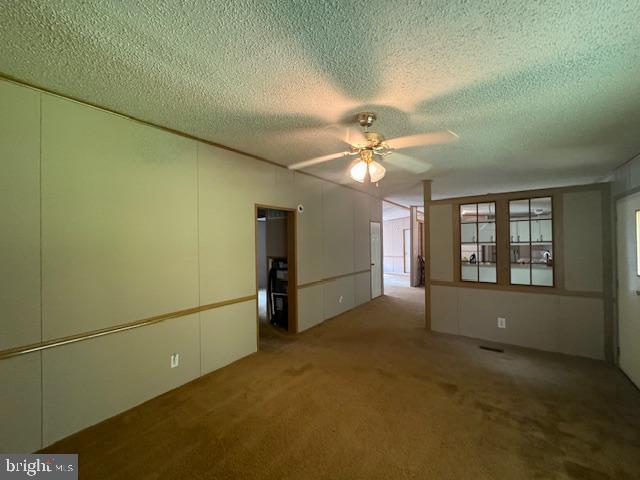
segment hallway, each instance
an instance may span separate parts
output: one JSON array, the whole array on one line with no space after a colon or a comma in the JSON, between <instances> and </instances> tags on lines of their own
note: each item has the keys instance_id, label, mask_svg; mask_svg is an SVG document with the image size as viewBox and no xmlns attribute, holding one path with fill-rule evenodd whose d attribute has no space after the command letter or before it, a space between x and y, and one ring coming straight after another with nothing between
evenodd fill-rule
<instances>
[{"instance_id":1,"label":"hallway","mask_svg":"<svg viewBox=\"0 0 640 480\"><path fill-rule=\"evenodd\" d=\"M389 286L384 296L296 336L275 335L266 340L261 351L48 447L47 452L79 452L81 479L213 478L270 479L392 479L401 478L464 479L519 479L542 478L571 479L631 479L640 469L640 419L636 413L640 393L617 371L600 362L510 347L503 354L480 349L476 340L432 334L424 329L423 290Z\"/></svg>"},{"instance_id":2,"label":"hallway","mask_svg":"<svg viewBox=\"0 0 640 480\"><path fill-rule=\"evenodd\" d=\"M401 287L408 288L410 285L410 276L405 274L398 274L384 273L383 279L384 283L385 289L389 287Z\"/></svg>"}]
</instances>

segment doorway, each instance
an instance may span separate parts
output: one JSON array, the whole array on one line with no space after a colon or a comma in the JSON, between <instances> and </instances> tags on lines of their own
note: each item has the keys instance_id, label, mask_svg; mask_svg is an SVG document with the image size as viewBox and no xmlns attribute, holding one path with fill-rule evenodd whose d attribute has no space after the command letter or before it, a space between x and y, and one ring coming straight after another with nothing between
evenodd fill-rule
<instances>
[{"instance_id":1,"label":"doorway","mask_svg":"<svg viewBox=\"0 0 640 480\"><path fill-rule=\"evenodd\" d=\"M385 295L397 287L409 287L411 283L412 263L412 238L410 209L383 201L382 223L383 277Z\"/></svg>"},{"instance_id":2,"label":"doorway","mask_svg":"<svg viewBox=\"0 0 640 480\"><path fill-rule=\"evenodd\" d=\"M256 205L255 209L256 263L256 284L257 306L258 339L280 332L295 333L297 329L296 249L296 212L292 209L286 209L260 205Z\"/></svg>"},{"instance_id":3,"label":"doorway","mask_svg":"<svg viewBox=\"0 0 640 480\"><path fill-rule=\"evenodd\" d=\"M616 208L617 230L618 319L618 325L619 365L621 370L640 388L640 192L618 200Z\"/></svg>"}]
</instances>

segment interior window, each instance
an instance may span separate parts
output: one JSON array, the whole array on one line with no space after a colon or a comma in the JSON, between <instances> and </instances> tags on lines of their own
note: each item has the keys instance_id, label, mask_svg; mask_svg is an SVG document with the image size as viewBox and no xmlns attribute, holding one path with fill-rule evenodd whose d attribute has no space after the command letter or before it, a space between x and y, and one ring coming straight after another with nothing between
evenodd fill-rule
<instances>
[{"instance_id":1,"label":"interior window","mask_svg":"<svg viewBox=\"0 0 640 480\"><path fill-rule=\"evenodd\" d=\"M553 261L553 236L552 197L542 197L509 201L510 241L510 266L511 284L522 285L554 286Z\"/></svg>"},{"instance_id":2,"label":"interior window","mask_svg":"<svg viewBox=\"0 0 640 480\"><path fill-rule=\"evenodd\" d=\"M496 265L497 260L495 202L471 204L460 205L460 235L461 281L493 283L497 282Z\"/></svg>"}]
</instances>

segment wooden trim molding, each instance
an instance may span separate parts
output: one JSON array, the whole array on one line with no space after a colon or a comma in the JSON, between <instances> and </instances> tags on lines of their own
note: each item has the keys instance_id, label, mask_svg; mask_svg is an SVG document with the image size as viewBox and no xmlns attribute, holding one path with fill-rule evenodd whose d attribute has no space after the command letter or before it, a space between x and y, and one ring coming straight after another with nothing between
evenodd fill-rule
<instances>
[{"instance_id":1,"label":"wooden trim molding","mask_svg":"<svg viewBox=\"0 0 640 480\"><path fill-rule=\"evenodd\" d=\"M445 198L431 201L430 203L435 205L444 204L485 203L488 201L496 201L502 199L511 200L528 197L538 197L551 196L555 194L559 194L600 189L607 189L608 182L601 182L588 184L559 187L525 190L510 192L491 193L480 195L466 196Z\"/></svg>"},{"instance_id":2,"label":"wooden trim molding","mask_svg":"<svg viewBox=\"0 0 640 480\"><path fill-rule=\"evenodd\" d=\"M503 285L488 283L477 283L458 281L453 281L431 280L431 285L438 286L494 290L506 292L527 293L562 296L605 299L605 295L603 292L577 291L567 290L542 286L514 285Z\"/></svg>"},{"instance_id":3,"label":"wooden trim molding","mask_svg":"<svg viewBox=\"0 0 640 480\"><path fill-rule=\"evenodd\" d=\"M310 282L303 284L297 286L298 289L305 288L322 284L330 282L339 279L364 273L368 273L372 270L370 268L363 270L354 272L335 276L326 278L324 278L321 280Z\"/></svg>"},{"instance_id":4,"label":"wooden trim molding","mask_svg":"<svg viewBox=\"0 0 640 480\"><path fill-rule=\"evenodd\" d=\"M431 213L430 208L433 204L432 199L432 180L424 180L423 185L424 215L424 232L423 239L424 243L425 273L425 329L431 330L432 307L431 302L431 248L430 250L431 240L430 236L431 228Z\"/></svg>"},{"instance_id":5,"label":"wooden trim molding","mask_svg":"<svg viewBox=\"0 0 640 480\"><path fill-rule=\"evenodd\" d=\"M298 333L298 313L297 290L297 212L295 209L287 211L287 251L288 273L288 281L295 288L290 288L288 292L288 333Z\"/></svg>"},{"instance_id":6,"label":"wooden trim molding","mask_svg":"<svg viewBox=\"0 0 640 480\"><path fill-rule=\"evenodd\" d=\"M189 308L142 319L119 325L59 338L17 347L0 351L0 360L64 345L125 331L155 324L168 320L226 306L249 301L257 300L256 294Z\"/></svg>"}]
</instances>

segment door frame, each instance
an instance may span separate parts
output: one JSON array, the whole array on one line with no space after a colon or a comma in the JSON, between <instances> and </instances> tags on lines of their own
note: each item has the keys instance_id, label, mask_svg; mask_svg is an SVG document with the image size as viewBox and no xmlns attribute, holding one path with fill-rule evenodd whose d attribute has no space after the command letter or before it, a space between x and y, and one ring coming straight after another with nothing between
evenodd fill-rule
<instances>
[{"instance_id":1,"label":"door frame","mask_svg":"<svg viewBox=\"0 0 640 480\"><path fill-rule=\"evenodd\" d=\"M378 260L380 267L380 296L384 296L384 275L383 260L384 256L383 249L383 230L381 221L370 221L369 238L369 242L370 272L370 299L379 298L377 297L373 297L372 283L373 275L373 261L371 247L371 224L379 224L380 242L380 256Z\"/></svg>"},{"instance_id":2,"label":"door frame","mask_svg":"<svg viewBox=\"0 0 640 480\"><path fill-rule=\"evenodd\" d=\"M403 274L407 274L411 277L412 273L411 271L412 249L412 240L411 235L412 229L410 228L402 229L403 233L402 235L403 239ZM407 233L408 231L409 243L409 252L408 263L407 260L407 250L406 252L407 246L406 244L407 240Z\"/></svg>"},{"instance_id":3,"label":"door frame","mask_svg":"<svg viewBox=\"0 0 640 480\"><path fill-rule=\"evenodd\" d=\"M259 350L259 309L258 304L259 284L258 253L258 238L257 217L259 209L266 209L277 210L286 212L287 236L288 287L288 326L287 333L294 334L298 332L298 304L297 299L298 295L297 274L297 210L293 208L272 205L260 204L254 204L253 215L254 237L254 257L255 279L256 311L256 335L257 347Z\"/></svg>"},{"instance_id":4,"label":"door frame","mask_svg":"<svg viewBox=\"0 0 640 480\"><path fill-rule=\"evenodd\" d=\"M613 325L614 330L612 337L614 343L613 348L613 363L618 369L636 388L640 389L640 385L637 385L631 378L628 373L623 370L620 361L621 352L620 343L621 332L620 331L620 301L619 286L620 272L618 268L621 253L618 248L618 232L620 219L618 213L620 202L636 195L640 194L640 187L631 190L615 196L612 206L613 225L612 232L614 237L612 243L614 254L614 283L615 289L613 297L614 306ZM637 265L634 261L632 269L635 271L636 277L640 277L637 271ZM636 219L640 209L635 209ZM638 249L638 244L635 248Z\"/></svg>"}]
</instances>

